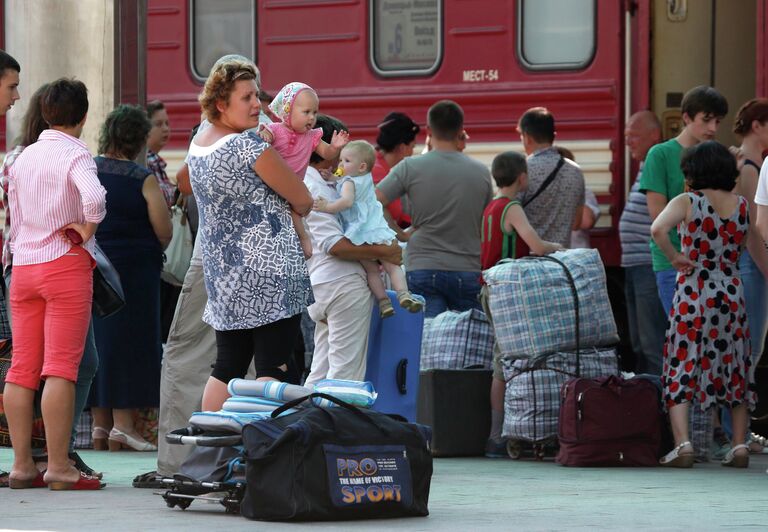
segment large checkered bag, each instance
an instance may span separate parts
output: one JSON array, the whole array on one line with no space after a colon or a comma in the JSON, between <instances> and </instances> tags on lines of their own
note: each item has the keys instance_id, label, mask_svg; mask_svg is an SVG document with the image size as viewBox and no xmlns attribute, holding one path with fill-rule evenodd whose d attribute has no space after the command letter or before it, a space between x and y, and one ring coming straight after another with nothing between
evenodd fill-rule
<instances>
[{"instance_id":1,"label":"large checkered bag","mask_svg":"<svg viewBox=\"0 0 768 532\"><path fill-rule=\"evenodd\" d=\"M502 359L506 386L503 437L531 442L540 442L557 437L558 431L558 420L560 409L560 393L562 385L572 377L596 378L602 376L619 374L617 351L613 348L605 349L590 348L581 350L578 358L574 352L560 352L535 359Z\"/></svg>"},{"instance_id":2,"label":"large checkered bag","mask_svg":"<svg viewBox=\"0 0 768 532\"><path fill-rule=\"evenodd\" d=\"M425 321L423 332L420 365L420 370L439 369L491 368L494 339L493 329L488 319L482 311L475 309L462 312L450 311L444 312L433 318Z\"/></svg>"},{"instance_id":3,"label":"large checkered bag","mask_svg":"<svg viewBox=\"0 0 768 532\"><path fill-rule=\"evenodd\" d=\"M608 346L618 343L618 336L607 292L605 273L598 251L593 249L575 249L555 253L549 256L533 257L504 261L482 273L488 286L489 306L493 319L496 338L502 353L508 358L530 358L561 351L575 350L577 346ZM580 323L577 331L576 322Z\"/></svg>"}]
</instances>

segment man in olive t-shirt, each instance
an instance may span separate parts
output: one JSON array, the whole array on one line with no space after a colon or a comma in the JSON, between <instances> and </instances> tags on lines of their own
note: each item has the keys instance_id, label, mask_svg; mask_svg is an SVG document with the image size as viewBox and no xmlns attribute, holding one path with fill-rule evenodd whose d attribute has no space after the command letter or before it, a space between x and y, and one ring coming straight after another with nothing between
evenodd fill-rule
<instances>
[{"instance_id":1,"label":"man in olive t-shirt","mask_svg":"<svg viewBox=\"0 0 768 532\"><path fill-rule=\"evenodd\" d=\"M486 166L460 152L463 130L463 112L455 102L444 100L433 105L428 112L428 133L431 137L432 150L424 155L406 158L396 165L377 187L377 197L384 206L406 194L411 208L410 213L414 230L409 238L405 258L409 290L426 298L425 316L433 317L447 309L461 311L479 307L480 244L482 215L485 207L492 199L492 188L490 174Z\"/></svg>"},{"instance_id":2,"label":"man in olive t-shirt","mask_svg":"<svg viewBox=\"0 0 768 532\"><path fill-rule=\"evenodd\" d=\"M652 147L646 157L640 182L640 190L646 194L648 207L651 220L655 220L670 200L683 192L685 188L685 180L680 165L683 150L704 141L713 140L719 124L728 111L728 104L724 97L714 88L706 86L698 86L687 92L683 98L681 108L683 121L685 125L678 137ZM676 273L671 264L652 239L650 243L653 267L656 276L658 292L664 311L668 316L671 309L675 291ZM669 234L675 249L680 250L680 240L676 229L672 229Z\"/></svg>"}]
</instances>

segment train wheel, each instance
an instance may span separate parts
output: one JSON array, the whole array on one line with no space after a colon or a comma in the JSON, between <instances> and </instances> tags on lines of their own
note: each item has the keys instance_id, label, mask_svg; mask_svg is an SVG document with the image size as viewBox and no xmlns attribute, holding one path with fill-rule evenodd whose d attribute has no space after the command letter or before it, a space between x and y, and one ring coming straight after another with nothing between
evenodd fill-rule
<instances>
[{"instance_id":1,"label":"train wheel","mask_svg":"<svg viewBox=\"0 0 768 532\"><path fill-rule=\"evenodd\" d=\"M510 458L517 460L521 458L523 451L522 443L519 441L511 439L507 441L507 452Z\"/></svg>"}]
</instances>

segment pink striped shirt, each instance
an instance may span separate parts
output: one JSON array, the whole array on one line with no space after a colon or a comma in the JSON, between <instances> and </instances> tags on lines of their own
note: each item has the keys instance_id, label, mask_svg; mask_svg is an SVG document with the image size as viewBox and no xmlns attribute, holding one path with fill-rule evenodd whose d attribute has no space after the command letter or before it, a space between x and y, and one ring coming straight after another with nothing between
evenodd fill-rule
<instances>
[{"instance_id":1,"label":"pink striped shirt","mask_svg":"<svg viewBox=\"0 0 768 532\"><path fill-rule=\"evenodd\" d=\"M98 180L95 161L81 140L56 130L49 129L42 132L37 142L27 147L18 157L8 173L9 188L8 192L12 223L9 237L14 266L45 263L63 256L71 247L71 242L59 232L62 228L71 223L101 222L106 215L105 202L106 192ZM93 255L93 238L83 245Z\"/></svg>"}]
</instances>

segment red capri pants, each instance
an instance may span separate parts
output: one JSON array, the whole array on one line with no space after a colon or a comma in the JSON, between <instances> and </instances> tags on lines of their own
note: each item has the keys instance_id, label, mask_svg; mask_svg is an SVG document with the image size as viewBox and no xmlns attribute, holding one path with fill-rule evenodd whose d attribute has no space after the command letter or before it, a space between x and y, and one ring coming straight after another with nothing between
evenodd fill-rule
<instances>
[{"instance_id":1,"label":"red capri pants","mask_svg":"<svg viewBox=\"0 0 768 532\"><path fill-rule=\"evenodd\" d=\"M12 321L13 352L11 365L5 381L30 389L38 389L41 380L51 376L63 378L73 382L77 380L79 364L83 354L85 340L91 317L93 261L88 251L78 246L74 246L66 254L52 261L40 264L14 266L10 292L10 302Z\"/></svg>"}]
</instances>

